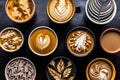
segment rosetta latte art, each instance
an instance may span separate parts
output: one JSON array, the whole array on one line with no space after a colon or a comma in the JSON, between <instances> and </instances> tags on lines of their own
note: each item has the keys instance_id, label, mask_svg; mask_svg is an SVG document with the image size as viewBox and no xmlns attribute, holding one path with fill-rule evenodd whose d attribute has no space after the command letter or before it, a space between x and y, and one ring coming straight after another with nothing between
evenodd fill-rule
<instances>
[{"instance_id":1,"label":"rosetta latte art","mask_svg":"<svg viewBox=\"0 0 120 80\"><path fill-rule=\"evenodd\" d=\"M112 72L111 67L106 63L102 61L99 61L94 63L90 66L89 71L89 75L91 79L92 80L111 80Z\"/></svg>"},{"instance_id":2,"label":"rosetta latte art","mask_svg":"<svg viewBox=\"0 0 120 80\"><path fill-rule=\"evenodd\" d=\"M62 22L67 20L72 16L74 11L74 7L71 1L72 0L51 0L49 3L48 7L48 11L50 15L51 18L57 21Z\"/></svg>"},{"instance_id":3,"label":"rosetta latte art","mask_svg":"<svg viewBox=\"0 0 120 80\"><path fill-rule=\"evenodd\" d=\"M65 0L60 0L60 2L58 2L55 6L55 15L60 17L64 17L68 15L65 14L68 14L70 10L70 8L69 4L66 3Z\"/></svg>"}]
</instances>

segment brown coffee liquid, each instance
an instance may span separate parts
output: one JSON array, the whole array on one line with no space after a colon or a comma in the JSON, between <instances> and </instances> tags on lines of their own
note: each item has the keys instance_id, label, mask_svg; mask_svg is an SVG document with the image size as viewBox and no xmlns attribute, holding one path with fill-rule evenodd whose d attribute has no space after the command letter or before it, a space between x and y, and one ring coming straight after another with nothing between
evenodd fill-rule
<instances>
[{"instance_id":1,"label":"brown coffee liquid","mask_svg":"<svg viewBox=\"0 0 120 80\"><path fill-rule=\"evenodd\" d=\"M101 44L105 50L111 51L115 51L119 49L120 49L120 33L116 31L110 31L112 32L108 31L110 32L105 33L101 39Z\"/></svg>"},{"instance_id":2,"label":"brown coffee liquid","mask_svg":"<svg viewBox=\"0 0 120 80\"><path fill-rule=\"evenodd\" d=\"M50 30L46 28L40 28L36 30L31 34L31 35L29 39L30 39L29 42L29 44L31 48L35 53L42 54L48 54L52 52L56 47L57 43L57 38L55 34Z\"/></svg>"}]
</instances>

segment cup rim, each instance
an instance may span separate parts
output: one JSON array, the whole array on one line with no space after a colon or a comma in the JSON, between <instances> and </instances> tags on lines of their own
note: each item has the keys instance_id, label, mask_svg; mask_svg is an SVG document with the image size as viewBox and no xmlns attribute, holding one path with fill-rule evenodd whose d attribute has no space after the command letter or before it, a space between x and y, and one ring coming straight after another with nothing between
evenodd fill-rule
<instances>
[{"instance_id":1,"label":"cup rim","mask_svg":"<svg viewBox=\"0 0 120 80\"><path fill-rule=\"evenodd\" d=\"M115 67L111 61L105 58L96 58L91 61L90 62L87 66L86 70L86 74L87 80L91 80L89 76L88 72L90 65L96 61L104 61L108 63L108 66L109 64L112 69L113 73L113 75L112 75L110 80L114 80L115 79L116 71Z\"/></svg>"},{"instance_id":2,"label":"cup rim","mask_svg":"<svg viewBox=\"0 0 120 80\"><path fill-rule=\"evenodd\" d=\"M117 10L117 6L115 2L115 1L112 0L114 5L114 10L112 14L112 17L106 21L104 22L97 22L92 19L89 15L87 11L89 10L87 10L88 8L88 4L90 0L87 0L85 7L85 12L88 19L92 22L96 24L103 25L108 23L112 21L116 14Z\"/></svg>"},{"instance_id":3,"label":"cup rim","mask_svg":"<svg viewBox=\"0 0 120 80\"><path fill-rule=\"evenodd\" d=\"M118 33L120 33L120 30L116 28L107 28L109 29L105 29L102 33L99 40L100 42L101 48L106 52L111 54L115 54L120 51L120 48L114 51L107 50L103 45L101 42L101 41L103 37L107 32L114 31Z\"/></svg>"},{"instance_id":4,"label":"cup rim","mask_svg":"<svg viewBox=\"0 0 120 80\"><path fill-rule=\"evenodd\" d=\"M75 6L73 1L71 0L70 0L73 6L72 14L67 20L63 21L57 21L51 17L51 16L49 12L49 3L50 5L51 0L49 0L47 4L47 13L49 18L55 23L59 24L63 24L68 22L74 17L75 11Z\"/></svg>"},{"instance_id":5,"label":"cup rim","mask_svg":"<svg viewBox=\"0 0 120 80\"><path fill-rule=\"evenodd\" d=\"M72 65L75 72L74 73L75 77L76 75L76 67L72 60L66 57L62 56L57 56L59 57L55 57L50 60L47 65L46 69L46 73L48 80L49 80L49 74L48 76L49 71L48 73L48 67L51 61L55 61L57 59L64 59L68 61L72 62Z\"/></svg>"},{"instance_id":6,"label":"cup rim","mask_svg":"<svg viewBox=\"0 0 120 80\"><path fill-rule=\"evenodd\" d=\"M35 72L33 80L35 80L36 76L36 70L35 66L31 60L27 58L23 57L14 57L16 58L12 58L7 64L5 68L5 73L4 71L5 77L6 79L9 80L9 79L6 72L7 67L9 64L11 62L18 59L22 59L27 61L32 65Z\"/></svg>"},{"instance_id":7,"label":"cup rim","mask_svg":"<svg viewBox=\"0 0 120 80\"><path fill-rule=\"evenodd\" d=\"M4 28L0 33L0 35L6 30L10 30L11 29L16 31L21 35L22 39L22 40L21 44L19 48L15 50L8 50L4 48L1 44L1 43L0 41L0 46L4 51L12 53L13 52L15 52L19 50L23 45L24 41L24 37L22 33L19 29L12 27L6 27L8 28Z\"/></svg>"},{"instance_id":8,"label":"cup rim","mask_svg":"<svg viewBox=\"0 0 120 80\"><path fill-rule=\"evenodd\" d=\"M31 20L33 17L35 13L36 7L34 0L31 0L33 4L33 9L32 13L30 17L22 21L14 19L9 13L7 9L7 5L9 1L10 0L7 0L5 4L5 10L8 17L13 21L17 23L25 23Z\"/></svg>"},{"instance_id":9,"label":"cup rim","mask_svg":"<svg viewBox=\"0 0 120 80\"><path fill-rule=\"evenodd\" d=\"M85 57L92 53L95 47L96 43L96 39L94 34L89 28L81 26L78 26L72 29L67 33L66 40L66 45L69 52L73 55L77 57ZM69 34L73 31L78 29L83 30L84 30L88 31L91 35L93 38L94 44L91 50L88 52L84 54L77 54L71 51L68 47L67 41Z\"/></svg>"},{"instance_id":10,"label":"cup rim","mask_svg":"<svg viewBox=\"0 0 120 80\"><path fill-rule=\"evenodd\" d=\"M56 49L58 45L58 39L57 35L53 29L49 27L45 26L40 26L35 28L30 32L28 40L28 44L31 51L35 54L39 56L47 56L53 53ZM50 30L55 36L56 38L56 44L54 49L50 52L46 54L42 54L35 52L32 48L30 44L30 38L32 34L33 33L38 29L42 29L43 28Z\"/></svg>"}]
</instances>

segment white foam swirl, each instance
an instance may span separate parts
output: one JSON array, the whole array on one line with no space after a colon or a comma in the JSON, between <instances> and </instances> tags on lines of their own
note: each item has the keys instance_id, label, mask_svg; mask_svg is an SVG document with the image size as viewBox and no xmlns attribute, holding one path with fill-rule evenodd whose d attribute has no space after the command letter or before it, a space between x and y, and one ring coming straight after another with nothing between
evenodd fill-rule
<instances>
[{"instance_id":1,"label":"white foam swirl","mask_svg":"<svg viewBox=\"0 0 120 80\"><path fill-rule=\"evenodd\" d=\"M102 61L99 61L94 63L90 66L89 73L91 80L110 80L112 75L112 71L109 65L106 63Z\"/></svg>"}]
</instances>

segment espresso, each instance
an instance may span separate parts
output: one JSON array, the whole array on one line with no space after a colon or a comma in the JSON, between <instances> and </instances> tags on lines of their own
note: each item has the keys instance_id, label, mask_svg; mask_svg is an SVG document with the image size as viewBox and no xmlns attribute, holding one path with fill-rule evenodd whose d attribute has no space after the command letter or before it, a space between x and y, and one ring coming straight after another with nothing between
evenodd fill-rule
<instances>
[{"instance_id":1,"label":"espresso","mask_svg":"<svg viewBox=\"0 0 120 80\"><path fill-rule=\"evenodd\" d=\"M73 16L75 11L75 8L73 2L70 0L50 0L47 6L47 11L48 15L52 21L56 22L57 23L65 23L69 21Z\"/></svg>"},{"instance_id":2,"label":"espresso","mask_svg":"<svg viewBox=\"0 0 120 80\"><path fill-rule=\"evenodd\" d=\"M26 22L32 18L35 12L35 4L33 0L8 0L6 3L6 12L9 18L14 21L19 23L23 23Z\"/></svg>"},{"instance_id":3,"label":"espresso","mask_svg":"<svg viewBox=\"0 0 120 80\"><path fill-rule=\"evenodd\" d=\"M77 56L84 56L88 54L90 52L91 52L94 46L94 40L93 36L88 30L82 29L76 29L71 32L70 33L68 36L67 41L67 46L70 52Z\"/></svg>"},{"instance_id":4,"label":"espresso","mask_svg":"<svg viewBox=\"0 0 120 80\"><path fill-rule=\"evenodd\" d=\"M108 31L107 31L104 33L103 34L101 37L101 42L100 42L103 49L108 52L112 53L120 51L120 41L119 43L120 39L120 32L116 30L112 30L112 29Z\"/></svg>"},{"instance_id":5,"label":"espresso","mask_svg":"<svg viewBox=\"0 0 120 80\"><path fill-rule=\"evenodd\" d=\"M54 33L52 29L45 27L38 27L40 28L35 28L37 29L33 30L29 37L29 44L30 48L34 53L38 55L43 56L47 55L51 53L55 50L57 46L57 42L58 42L56 34Z\"/></svg>"}]
</instances>

